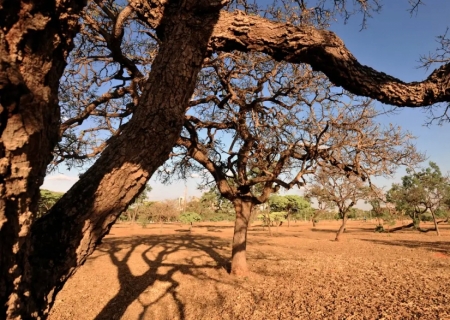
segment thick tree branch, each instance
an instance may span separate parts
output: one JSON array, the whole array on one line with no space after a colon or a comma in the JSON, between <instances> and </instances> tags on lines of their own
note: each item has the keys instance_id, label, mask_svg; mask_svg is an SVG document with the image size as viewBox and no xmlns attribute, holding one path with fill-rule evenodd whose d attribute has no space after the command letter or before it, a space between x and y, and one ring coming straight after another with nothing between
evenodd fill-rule
<instances>
[{"instance_id":1,"label":"thick tree branch","mask_svg":"<svg viewBox=\"0 0 450 320\"><path fill-rule=\"evenodd\" d=\"M343 42L337 35L330 31L317 29L311 26L295 26L273 22L258 16L251 16L239 11L233 13L222 11L220 17L210 41L210 50L221 51L230 51L234 50L263 52L278 60L282 60L293 63L308 63L316 70L325 73L333 83L355 94L373 98L381 102L398 106L417 107L431 105L440 102L450 101L450 64L444 65L437 69L424 81L407 83L369 67L361 64L345 46Z\"/></svg>"}]
</instances>

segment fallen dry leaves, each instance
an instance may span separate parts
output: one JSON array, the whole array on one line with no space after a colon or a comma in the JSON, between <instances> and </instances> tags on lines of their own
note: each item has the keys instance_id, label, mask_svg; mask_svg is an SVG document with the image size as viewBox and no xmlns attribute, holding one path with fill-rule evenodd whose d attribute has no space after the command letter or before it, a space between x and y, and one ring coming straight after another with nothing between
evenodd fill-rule
<instances>
[{"instance_id":1,"label":"fallen dry leaves","mask_svg":"<svg viewBox=\"0 0 450 320\"><path fill-rule=\"evenodd\" d=\"M290 228L282 227L271 237L259 226L253 226L249 232L248 261L251 272L247 277L236 278L227 273L233 228L231 223L203 223L188 234L186 226L172 225L140 227L121 224L114 227L103 243L81 269L68 282L59 295L50 316L51 320L66 319L291 319L450 319L450 225L442 226L442 237L433 234L408 231L392 234L373 233L374 223L351 221L341 242L332 241L338 222L320 222L314 230L307 222L292 224Z\"/></svg>"}]
</instances>

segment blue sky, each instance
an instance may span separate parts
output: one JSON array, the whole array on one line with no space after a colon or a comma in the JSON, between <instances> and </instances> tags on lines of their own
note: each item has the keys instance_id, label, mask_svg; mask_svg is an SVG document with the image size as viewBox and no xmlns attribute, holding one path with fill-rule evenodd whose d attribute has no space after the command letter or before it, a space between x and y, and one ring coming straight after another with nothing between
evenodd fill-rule
<instances>
[{"instance_id":1,"label":"blue sky","mask_svg":"<svg viewBox=\"0 0 450 320\"><path fill-rule=\"evenodd\" d=\"M385 0L380 14L375 14L373 18L368 21L367 29L360 31L361 18L357 16L352 17L345 26L341 21L333 24L331 29L344 41L347 47L360 62L405 81L420 81L426 78L432 70L419 68L419 57L434 51L437 47L436 36L443 34L449 25L448 19L450 15L450 0L430 0L420 7L418 13L411 16L408 11L410 7L407 0ZM379 119L381 123L386 124L391 123L399 125L417 137L416 144L418 150L426 153L428 159L437 163L443 172L450 171L450 124L425 126L426 115L422 109L401 108L396 115L385 116ZM191 179L186 182L178 181L166 186L152 179L150 183L153 189L149 196L151 200L160 200L168 198L176 198L184 194L185 184L188 188L188 197L202 194L197 189L197 184L201 180ZM77 179L79 173L75 170L67 171L62 166L60 171L46 177L42 188L58 191L67 191ZM378 179L377 184L389 186L393 181L398 182L405 171L400 169L392 180Z\"/></svg>"}]
</instances>

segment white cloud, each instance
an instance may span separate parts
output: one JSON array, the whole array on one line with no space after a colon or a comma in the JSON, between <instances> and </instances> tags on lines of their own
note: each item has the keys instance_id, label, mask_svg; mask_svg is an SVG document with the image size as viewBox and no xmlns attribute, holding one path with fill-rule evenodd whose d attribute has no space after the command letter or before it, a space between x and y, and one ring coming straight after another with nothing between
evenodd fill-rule
<instances>
[{"instance_id":1,"label":"white cloud","mask_svg":"<svg viewBox=\"0 0 450 320\"><path fill-rule=\"evenodd\" d=\"M70 176L62 174L57 174L59 175L51 175L46 177L45 179L48 180L55 180L70 181L74 181L74 182L79 180L79 178L74 176Z\"/></svg>"}]
</instances>

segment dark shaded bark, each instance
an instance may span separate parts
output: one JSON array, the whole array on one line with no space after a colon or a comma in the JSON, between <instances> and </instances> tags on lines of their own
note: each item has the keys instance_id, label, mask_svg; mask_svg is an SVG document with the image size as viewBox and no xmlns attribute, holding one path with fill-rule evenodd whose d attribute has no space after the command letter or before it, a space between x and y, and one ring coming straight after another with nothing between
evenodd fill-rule
<instances>
[{"instance_id":1,"label":"dark shaded bark","mask_svg":"<svg viewBox=\"0 0 450 320\"><path fill-rule=\"evenodd\" d=\"M341 237L341 236L345 229L346 223L348 219L347 213L344 213L342 216L342 223L339 229L336 234L335 241L339 241Z\"/></svg>"},{"instance_id":2,"label":"dark shaded bark","mask_svg":"<svg viewBox=\"0 0 450 320\"><path fill-rule=\"evenodd\" d=\"M217 19L219 7L214 7L207 11L194 10L198 1L172 1L168 4L158 32L163 42L152 67L152 71L146 84L134 115L120 136L114 138L99 159L63 197L48 214L35 222L31 228L31 253L26 255L19 265L27 267L12 296L11 289L5 290L7 296L11 295L14 301L9 303L11 317L46 317L56 294L68 279L94 250L96 245L107 232L118 217L141 191L152 174L167 158L181 131L185 109L193 92L197 76L205 56L208 41L214 24Z\"/></svg>"},{"instance_id":3,"label":"dark shaded bark","mask_svg":"<svg viewBox=\"0 0 450 320\"><path fill-rule=\"evenodd\" d=\"M236 216L232 248L231 274L238 275L245 275L248 271L246 256L247 234L249 224L253 205L252 201L246 201L243 199L238 198L233 201L236 213Z\"/></svg>"},{"instance_id":4,"label":"dark shaded bark","mask_svg":"<svg viewBox=\"0 0 450 320\"><path fill-rule=\"evenodd\" d=\"M415 228L415 226L414 222L410 222L412 223L406 225L392 228L389 229L388 232L393 232L405 229L411 228Z\"/></svg>"},{"instance_id":5,"label":"dark shaded bark","mask_svg":"<svg viewBox=\"0 0 450 320\"><path fill-rule=\"evenodd\" d=\"M406 225L393 228L391 228L386 232L393 232L400 231L400 230L413 228L420 232L425 233L432 231L437 231L437 229L436 228L428 229L421 228L417 223L413 222L410 223ZM438 221L435 226L439 223ZM439 232L438 235L440 235Z\"/></svg>"},{"instance_id":6,"label":"dark shaded bark","mask_svg":"<svg viewBox=\"0 0 450 320\"><path fill-rule=\"evenodd\" d=\"M39 188L45 176L45 170L52 157L52 152L59 138L59 122L58 87L65 65L65 60L73 45L73 39L78 29L78 15L87 1L28 1L6 0L0 3L0 317L15 318L23 307L22 299L27 290L21 288L23 281L30 277L26 257L29 251L29 228L36 216L38 210Z\"/></svg>"}]
</instances>

